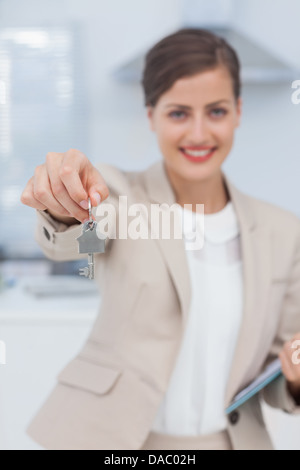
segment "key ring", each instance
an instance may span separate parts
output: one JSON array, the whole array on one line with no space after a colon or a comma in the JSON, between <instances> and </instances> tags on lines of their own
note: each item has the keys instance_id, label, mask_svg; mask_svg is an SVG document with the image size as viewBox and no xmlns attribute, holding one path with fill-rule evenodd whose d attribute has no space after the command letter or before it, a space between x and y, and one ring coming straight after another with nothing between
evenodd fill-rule
<instances>
[{"instance_id":1,"label":"key ring","mask_svg":"<svg viewBox=\"0 0 300 470\"><path fill-rule=\"evenodd\" d=\"M88 199L88 205L89 217L89 221L87 222L87 226L88 226L90 230L92 230L94 229L95 223L92 217L92 209L91 200L89 196Z\"/></svg>"},{"instance_id":2,"label":"key ring","mask_svg":"<svg viewBox=\"0 0 300 470\"><path fill-rule=\"evenodd\" d=\"M89 218L89 222L92 222L93 221L92 216L92 209L91 200L89 196L88 200L88 204Z\"/></svg>"}]
</instances>

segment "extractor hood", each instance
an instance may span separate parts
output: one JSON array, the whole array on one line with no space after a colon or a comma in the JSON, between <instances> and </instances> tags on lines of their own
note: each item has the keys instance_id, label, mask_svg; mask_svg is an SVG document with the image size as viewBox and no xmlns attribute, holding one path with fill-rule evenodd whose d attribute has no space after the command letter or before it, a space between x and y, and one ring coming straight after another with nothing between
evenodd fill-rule
<instances>
[{"instance_id":1,"label":"extractor hood","mask_svg":"<svg viewBox=\"0 0 300 470\"><path fill-rule=\"evenodd\" d=\"M206 24L203 28L207 29L224 38L234 47L238 54L241 62L242 67L241 74L243 83L251 84L252 83L284 83L294 80L297 71L281 60L277 58L263 47L233 27L223 26L209 26ZM147 51L145 50L139 55L124 63L112 71L113 77L120 81L125 82L140 83L144 62L144 58ZM191 25L182 27L188 27Z\"/></svg>"}]
</instances>

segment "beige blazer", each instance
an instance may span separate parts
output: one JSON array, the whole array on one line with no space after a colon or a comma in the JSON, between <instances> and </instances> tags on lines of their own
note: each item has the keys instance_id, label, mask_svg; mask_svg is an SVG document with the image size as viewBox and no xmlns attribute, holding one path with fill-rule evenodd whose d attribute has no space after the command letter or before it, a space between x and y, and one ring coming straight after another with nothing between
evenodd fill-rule
<instances>
[{"instance_id":1,"label":"beige blazer","mask_svg":"<svg viewBox=\"0 0 300 470\"><path fill-rule=\"evenodd\" d=\"M47 449L140 449L150 430L159 405L166 391L180 345L189 311L190 297L190 278L183 239L112 239L106 238L106 253L96 255L96 274L102 300L99 314L88 339L77 356L60 372L56 386L26 431L35 440ZM224 178L240 224L244 275L244 300L243 319L227 386L224 409L239 390L255 378L266 364L277 356L284 342L300 331L300 220L290 212L245 194L236 188L223 172ZM300 413L300 408L287 391L285 378L281 376L228 417L228 430L234 449L273 449L262 414L260 400L264 399L272 406L293 414ZM128 195L128 203L141 202L149 207L151 203L175 204L175 197L161 159L143 171L123 171L111 165L101 163L98 167L111 193L105 202L113 203L117 209L119 195ZM81 225L69 227L55 221L46 213L37 211L36 239L46 256L57 261L85 258L78 254L78 246L75 240L81 233Z\"/></svg>"}]
</instances>

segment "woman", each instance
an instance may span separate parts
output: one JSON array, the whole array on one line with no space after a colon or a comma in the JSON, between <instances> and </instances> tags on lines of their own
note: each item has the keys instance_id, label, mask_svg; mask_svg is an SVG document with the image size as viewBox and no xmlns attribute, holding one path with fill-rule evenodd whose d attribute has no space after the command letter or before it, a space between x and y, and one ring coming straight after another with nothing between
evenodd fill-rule
<instances>
[{"instance_id":1,"label":"woman","mask_svg":"<svg viewBox=\"0 0 300 470\"><path fill-rule=\"evenodd\" d=\"M74 150L59 154L48 153L46 162L38 167L23 192L22 203L37 209L38 221L36 238L47 257L57 260L79 259L76 239L81 233L81 224L87 217L87 197L98 210L106 199L121 213L118 203L119 196L126 196L129 203L143 203L148 210L152 204L175 204L183 224L184 239L125 239L109 237L106 242L106 253L96 256L96 275L102 297L101 312L84 347L59 375L56 387L29 427L28 433L44 447L56 449L273 449L261 412L259 397L263 396L270 405L295 414L300 412L300 367L295 360L295 340L300 338L300 220L291 213L242 193L229 180L221 168L233 145L235 129L239 126L241 114L240 67L235 51L222 39L205 30L182 29L158 42L147 54L142 84L151 128L156 134L163 159L142 172L125 172L107 164L99 164L96 169L80 151ZM260 372L262 368L279 354L282 361L283 375L227 417L224 412L234 395ZM199 231L199 208L204 207L204 244L197 250L187 249L192 227Z\"/></svg>"}]
</instances>

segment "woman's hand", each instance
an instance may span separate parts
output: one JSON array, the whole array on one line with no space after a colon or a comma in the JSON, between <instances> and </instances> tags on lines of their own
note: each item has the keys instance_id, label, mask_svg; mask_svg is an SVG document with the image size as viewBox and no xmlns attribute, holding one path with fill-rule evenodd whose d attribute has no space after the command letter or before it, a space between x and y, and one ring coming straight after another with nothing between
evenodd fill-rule
<instances>
[{"instance_id":1,"label":"woman's hand","mask_svg":"<svg viewBox=\"0 0 300 470\"><path fill-rule=\"evenodd\" d=\"M39 210L46 210L58 220L64 222L69 225L78 221L83 222L87 219L88 201L89 196L93 207L98 205L109 196L109 191L102 176L81 151L71 149L65 153L48 153L44 164L38 166L35 170L34 175L28 182L21 196L21 202L26 205Z\"/></svg>"},{"instance_id":2,"label":"woman's hand","mask_svg":"<svg viewBox=\"0 0 300 470\"><path fill-rule=\"evenodd\" d=\"M292 340L285 343L283 348L279 354L280 359L283 373L287 381L288 388L291 394L295 399L296 403L300 405L300 332L294 336Z\"/></svg>"}]
</instances>

